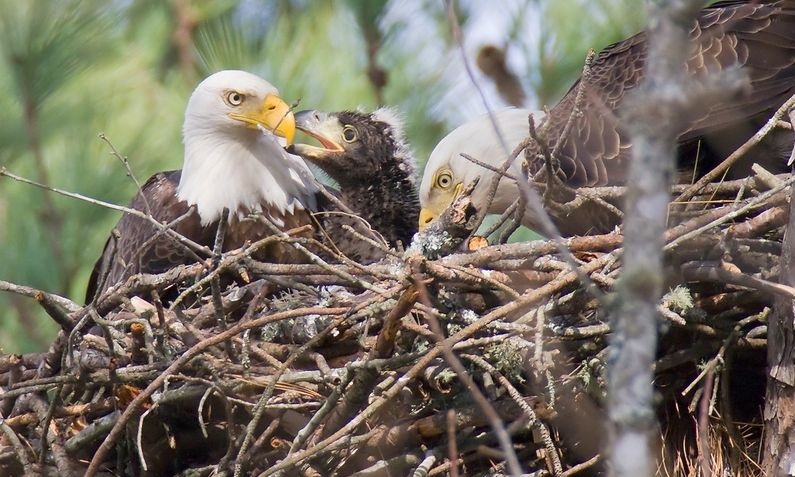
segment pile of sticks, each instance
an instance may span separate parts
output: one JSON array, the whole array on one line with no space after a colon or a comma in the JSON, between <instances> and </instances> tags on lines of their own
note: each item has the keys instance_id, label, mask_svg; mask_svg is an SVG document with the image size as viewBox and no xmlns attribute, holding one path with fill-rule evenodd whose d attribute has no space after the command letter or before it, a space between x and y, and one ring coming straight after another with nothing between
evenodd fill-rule
<instances>
[{"instance_id":1,"label":"pile of sticks","mask_svg":"<svg viewBox=\"0 0 795 477\"><path fill-rule=\"evenodd\" d=\"M47 353L0 356L0 475L146 475L150 476L333 475L586 475L603 471L605 370L609 342L612 290L622 271L621 231L603 235L482 246L485 241L468 237L475 223L466 191L436 228L418 236L411 248L375 264L332 263L314 255L304 266L254 262L246 248L226 253L215 262L186 265L159 275L136 275L86 307L38 290L2 282L0 288L35 298L62 328ZM666 234L670 291L659 304L661 343L656 369L661 429L660 458L662 475L698 475L697 456L708 456L713 470L755 476L760 452L767 319L775 293L795 298L795 290L775 283L792 177L774 176L756 167L753 177L708 185L695 196L671 205L671 227ZM623 193L621 187L585 190L585 195L611 201ZM230 286L212 293L221 276L234 276Z\"/></svg>"}]
</instances>

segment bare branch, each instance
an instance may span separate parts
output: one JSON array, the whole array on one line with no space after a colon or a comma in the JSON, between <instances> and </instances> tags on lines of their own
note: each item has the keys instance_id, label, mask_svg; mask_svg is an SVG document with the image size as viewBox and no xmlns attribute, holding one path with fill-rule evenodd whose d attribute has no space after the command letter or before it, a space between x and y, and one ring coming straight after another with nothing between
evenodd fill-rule
<instances>
[{"instance_id":1,"label":"bare branch","mask_svg":"<svg viewBox=\"0 0 795 477\"><path fill-rule=\"evenodd\" d=\"M608 371L608 412L612 440L610 475L617 477L651 477L656 467L652 442L656 421L653 403L653 368L657 339L657 304L663 289L663 247L671 183L675 166L675 143L678 132L677 120L686 116L687 93L684 66L690 51L688 33L692 19L702 4L682 0L660 1L649 15L655 19L649 31L649 49L645 78L632 100L628 111L634 116L625 123L631 134L633 159L630 165L625 214L624 269L619 288L620 307L611 317L613 336ZM656 120L662 115L666 121Z\"/></svg>"}]
</instances>

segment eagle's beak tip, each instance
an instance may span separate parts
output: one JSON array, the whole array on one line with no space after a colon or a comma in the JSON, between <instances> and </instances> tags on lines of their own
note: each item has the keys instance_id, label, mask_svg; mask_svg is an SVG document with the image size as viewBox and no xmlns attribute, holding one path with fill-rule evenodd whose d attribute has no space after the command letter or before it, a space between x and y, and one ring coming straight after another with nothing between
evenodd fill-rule
<instances>
[{"instance_id":1,"label":"eagle's beak tip","mask_svg":"<svg viewBox=\"0 0 795 477\"><path fill-rule=\"evenodd\" d=\"M282 132L286 141L286 144L289 146L293 145L296 131L295 123L293 119L290 123L283 128L282 129L281 124L276 130L277 133ZM292 113L289 113L290 118L292 118Z\"/></svg>"},{"instance_id":2,"label":"eagle's beak tip","mask_svg":"<svg viewBox=\"0 0 795 477\"><path fill-rule=\"evenodd\" d=\"M436 215L433 212L426 208L422 208L420 212L419 221L419 231L423 231L436 219Z\"/></svg>"}]
</instances>

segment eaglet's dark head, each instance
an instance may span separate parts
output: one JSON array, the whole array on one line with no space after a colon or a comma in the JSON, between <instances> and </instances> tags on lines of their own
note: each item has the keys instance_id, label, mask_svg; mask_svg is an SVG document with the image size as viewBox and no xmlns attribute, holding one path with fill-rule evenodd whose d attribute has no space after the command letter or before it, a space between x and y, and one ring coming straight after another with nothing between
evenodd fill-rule
<instances>
[{"instance_id":1,"label":"eaglet's dark head","mask_svg":"<svg viewBox=\"0 0 795 477\"><path fill-rule=\"evenodd\" d=\"M315 111L306 111L296 114L296 127L320 142L321 146L295 144L290 151L317 165L339 185L338 196L351 210L358 214L393 247L398 243L408 244L417 228L419 209L416 179L415 162L404 140L401 123L389 109L383 108L371 113L348 111L326 113ZM359 258L372 257L366 252L361 252Z\"/></svg>"},{"instance_id":2,"label":"eaglet's dark head","mask_svg":"<svg viewBox=\"0 0 795 477\"><path fill-rule=\"evenodd\" d=\"M367 113L356 111L345 111L330 113L315 111L303 111L296 114L296 124L299 129L319 141L321 146L313 146L305 144L294 144L293 151L321 168L342 186L355 182L370 181L380 176L401 176L414 180L414 163L404 141L401 123L389 109L380 109L372 113Z\"/></svg>"}]
</instances>

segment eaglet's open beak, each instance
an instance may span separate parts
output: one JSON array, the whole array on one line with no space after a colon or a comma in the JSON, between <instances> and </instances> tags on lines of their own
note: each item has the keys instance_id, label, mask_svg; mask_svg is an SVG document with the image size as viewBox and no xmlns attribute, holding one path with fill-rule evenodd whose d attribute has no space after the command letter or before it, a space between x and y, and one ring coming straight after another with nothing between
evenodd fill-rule
<instances>
[{"instance_id":1,"label":"eaglet's open beak","mask_svg":"<svg viewBox=\"0 0 795 477\"><path fill-rule=\"evenodd\" d=\"M254 108L237 112L233 112L228 115L232 118L243 122L248 126L254 128L262 127L270 131L277 136L284 137L288 145L292 144L294 139L296 128L295 119L292 111L289 105L276 95L271 94L266 97L259 107Z\"/></svg>"},{"instance_id":2,"label":"eaglet's open beak","mask_svg":"<svg viewBox=\"0 0 795 477\"><path fill-rule=\"evenodd\" d=\"M342 127L336 118L323 112L311 110L305 110L297 113L295 117L297 129L305 133L320 142L321 147L314 146L306 144L295 144L293 151L298 154L308 159L320 162L326 158L328 153L339 152L345 150L335 139L339 140L342 135Z\"/></svg>"}]
</instances>

